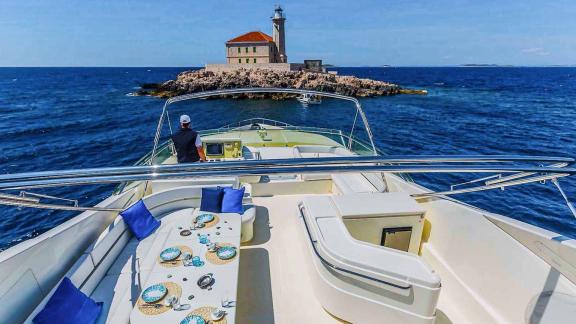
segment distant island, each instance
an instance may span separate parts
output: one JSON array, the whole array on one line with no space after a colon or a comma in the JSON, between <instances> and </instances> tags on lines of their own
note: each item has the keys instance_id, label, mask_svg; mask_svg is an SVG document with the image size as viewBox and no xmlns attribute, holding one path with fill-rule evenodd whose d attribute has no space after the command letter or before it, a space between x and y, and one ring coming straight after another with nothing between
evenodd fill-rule
<instances>
[{"instance_id":1,"label":"distant island","mask_svg":"<svg viewBox=\"0 0 576 324\"><path fill-rule=\"evenodd\" d=\"M462 64L457 66L462 67L516 67L512 65L507 65L489 64Z\"/></svg>"},{"instance_id":2,"label":"distant island","mask_svg":"<svg viewBox=\"0 0 576 324\"><path fill-rule=\"evenodd\" d=\"M286 19L283 10L280 6L276 6L272 19L273 32L271 36L261 31L250 31L235 37L225 42L226 63L206 64L204 68L196 71L188 71L180 73L175 80L170 80L160 84L142 84L141 89L130 95L147 95L165 98L186 94L214 90L241 88L289 88L319 91L357 97L389 96L399 94L427 94L426 90L417 90L403 89L398 85L386 82L351 76L340 76L334 71L327 71L332 65L323 63L320 58L306 59L301 63L289 63L285 43L285 23ZM287 99L296 95L279 93L280 94L247 94L232 97Z\"/></svg>"},{"instance_id":3,"label":"distant island","mask_svg":"<svg viewBox=\"0 0 576 324\"><path fill-rule=\"evenodd\" d=\"M214 90L240 88L290 88L320 91L358 97L388 96L400 94L427 94L426 90L418 90L404 89L397 85L388 82L359 78L352 76L342 76L333 74L302 71L282 71L263 69L238 69L231 71L209 71L205 69L186 71L179 74L175 80L170 80L160 84L148 84L142 85L142 89L132 94L137 96L146 95L167 98L179 95ZM279 100L295 97L290 94L247 94L243 96L234 96L234 98L270 98Z\"/></svg>"}]
</instances>

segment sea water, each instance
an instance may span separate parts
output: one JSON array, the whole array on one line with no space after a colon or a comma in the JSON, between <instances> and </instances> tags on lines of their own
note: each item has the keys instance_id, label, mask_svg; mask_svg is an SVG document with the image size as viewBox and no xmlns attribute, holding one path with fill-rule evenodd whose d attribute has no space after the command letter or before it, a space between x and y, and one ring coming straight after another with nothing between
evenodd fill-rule
<instances>
[{"instance_id":1,"label":"sea water","mask_svg":"<svg viewBox=\"0 0 576 324\"><path fill-rule=\"evenodd\" d=\"M576 68L335 68L342 75L352 75L397 83L404 87L429 90L428 96L407 95L361 99L378 147L387 154L433 155L502 154L565 156L576 157ZM95 167L131 165L152 149L154 135L164 100L155 98L128 96L143 83L153 83L175 78L177 74L190 68L0 68L0 173L9 173ZM193 127L200 129L216 127L246 118L265 117L297 125L338 128L346 132L351 130L354 106L335 100L324 100L321 105L304 107L296 101L246 100L200 100L175 105L170 116L173 128L180 113L191 115ZM576 238L576 221L553 184L531 184L507 189L457 195L454 197L492 212L502 214ZM0 249L38 235L73 217L78 213L0 206ZM37 189L32 191L78 200L81 206L93 205L111 194L115 185L100 185L44 189ZM449 190L449 185L483 175L478 174L463 176L438 175L432 176L423 175L413 176L416 181L435 190ZM560 180L569 198L576 201L576 178ZM166 125L163 130L163 140L168 138L170 130ZM356 135L366 135L357 129Z\"/></svg>"}]
</instances>

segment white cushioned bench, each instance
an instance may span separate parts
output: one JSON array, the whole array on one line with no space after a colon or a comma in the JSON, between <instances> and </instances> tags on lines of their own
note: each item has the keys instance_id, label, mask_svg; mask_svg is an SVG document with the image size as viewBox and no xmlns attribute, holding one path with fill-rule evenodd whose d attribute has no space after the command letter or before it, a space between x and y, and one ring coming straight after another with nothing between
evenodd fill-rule
<instances>
[{"instance_id":1,"label":"white cushioned bench","mask_svg":"<svg viewBox=\"0 0 576 324\"><path fill-rule=\"evenodd\" d=\"M153 267L157 256L168 237L169 225L172 221L170 213L183 208L198 208L201 196L201 186L190 186L166 190L144 198L144 203L155 217L161 220L162 224L153 234L141 241L137 240L131 233L120 215L102 232L96 241L86 250L65 275L70 278L73 284L96 301L104 303L102 314L98 319L98 323L128 323L130 313L141 291L141 285L146 279ZM251 198L246 194L243 203L245 212L237 217L242 217L242 242L252 240L256 208L251 203ZM35 309L25 322L30 324L36 315L43 308L56 289L57 284Z\"/></svg>"},{"instance_id":2,"label":"white cushioned bench","mask_svg":"<svg viewBox=\"0 0 576 324\"><path fill-rule=\"evenodd\" d=\"M90 296L105 276L107 271L114 262L132 236L123 221L121 217L117 217L98 238L82 255L75 263L66 274L65 277L69 277L74 285L80 289L85 294ZM56 285L31 314L26 321L26 323L31 323L36 314L42 310L58 285ZM104 315L99 318L105 318Z\"/></svg>"}]
</instances>

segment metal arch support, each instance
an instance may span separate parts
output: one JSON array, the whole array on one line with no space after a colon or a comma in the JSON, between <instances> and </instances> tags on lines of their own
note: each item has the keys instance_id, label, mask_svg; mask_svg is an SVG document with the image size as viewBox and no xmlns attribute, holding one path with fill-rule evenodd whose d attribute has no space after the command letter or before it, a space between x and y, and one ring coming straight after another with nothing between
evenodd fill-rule
<instances>
[{"instance_id":1,"label":"metal arch support","mask_svg":"<svg viewBox=\"0 0 576 324\"><path fill-rule=\"evenodd\" d=\"M154 139L154 143L152 151L152 154L150 158L150 165L154 165L155 155L156 157L156 152L160 137L161 130L163 122L163 120L169 104L169 101L166 101L163 107L163 109L160 117L158 123Z\"/></svg>"},{"instance_id":2,"label":"metal arch support","mask_svg":"<svg viewBox=\"0 0 576 324\"><path fill-rule=\"evenodd\" d=\"M357 120L358 114L358 110L356 110L353 122L352 128L351 128L348 140L347 148L350 150L351 150L352 144L353 140L352 142L353 135Z\"/></svg>"},{"instance_id":3,"label":"metal arch support","mask_svg":"<svg viewBox=\"0 0 576 324\"><path fill-rule=\"evenodd\" d=\"M251 93L275 93L306 94L350 101L354 103L356 108L356 113L360 115L369 138L370 144L373 151L373 155L377 155L377 151L374 143L372 131L371 130L367 119L359 101L353 97L332 93L300 89L278 88L240 88L236 89L229 89L209 91L178 96L170 98L165 102L158 124L155 136L151 159L151 165L154 165L154 161L156 152L159 142L164 116L167 111L169 105L177 102L195 99L207 98L215 96Z\"/></svg>"}]
</instances>

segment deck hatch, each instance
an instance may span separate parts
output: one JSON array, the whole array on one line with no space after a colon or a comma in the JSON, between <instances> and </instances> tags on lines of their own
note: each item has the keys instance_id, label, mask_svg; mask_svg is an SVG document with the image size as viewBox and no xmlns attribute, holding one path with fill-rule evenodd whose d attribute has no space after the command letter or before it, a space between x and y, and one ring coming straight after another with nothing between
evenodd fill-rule
<instances>
[{"instance_id":1,"label":"deck hatch","mask_svg":"<svg viewBox=\"0 0 576 324\"><path fill-rule=\"evenodd\" d=\"M411 238L412 234L412 227L397 227L393 228L383 228L382 233L381 241L380 245L386 247L408 252Z\"/></svg>"}]
</instances>

